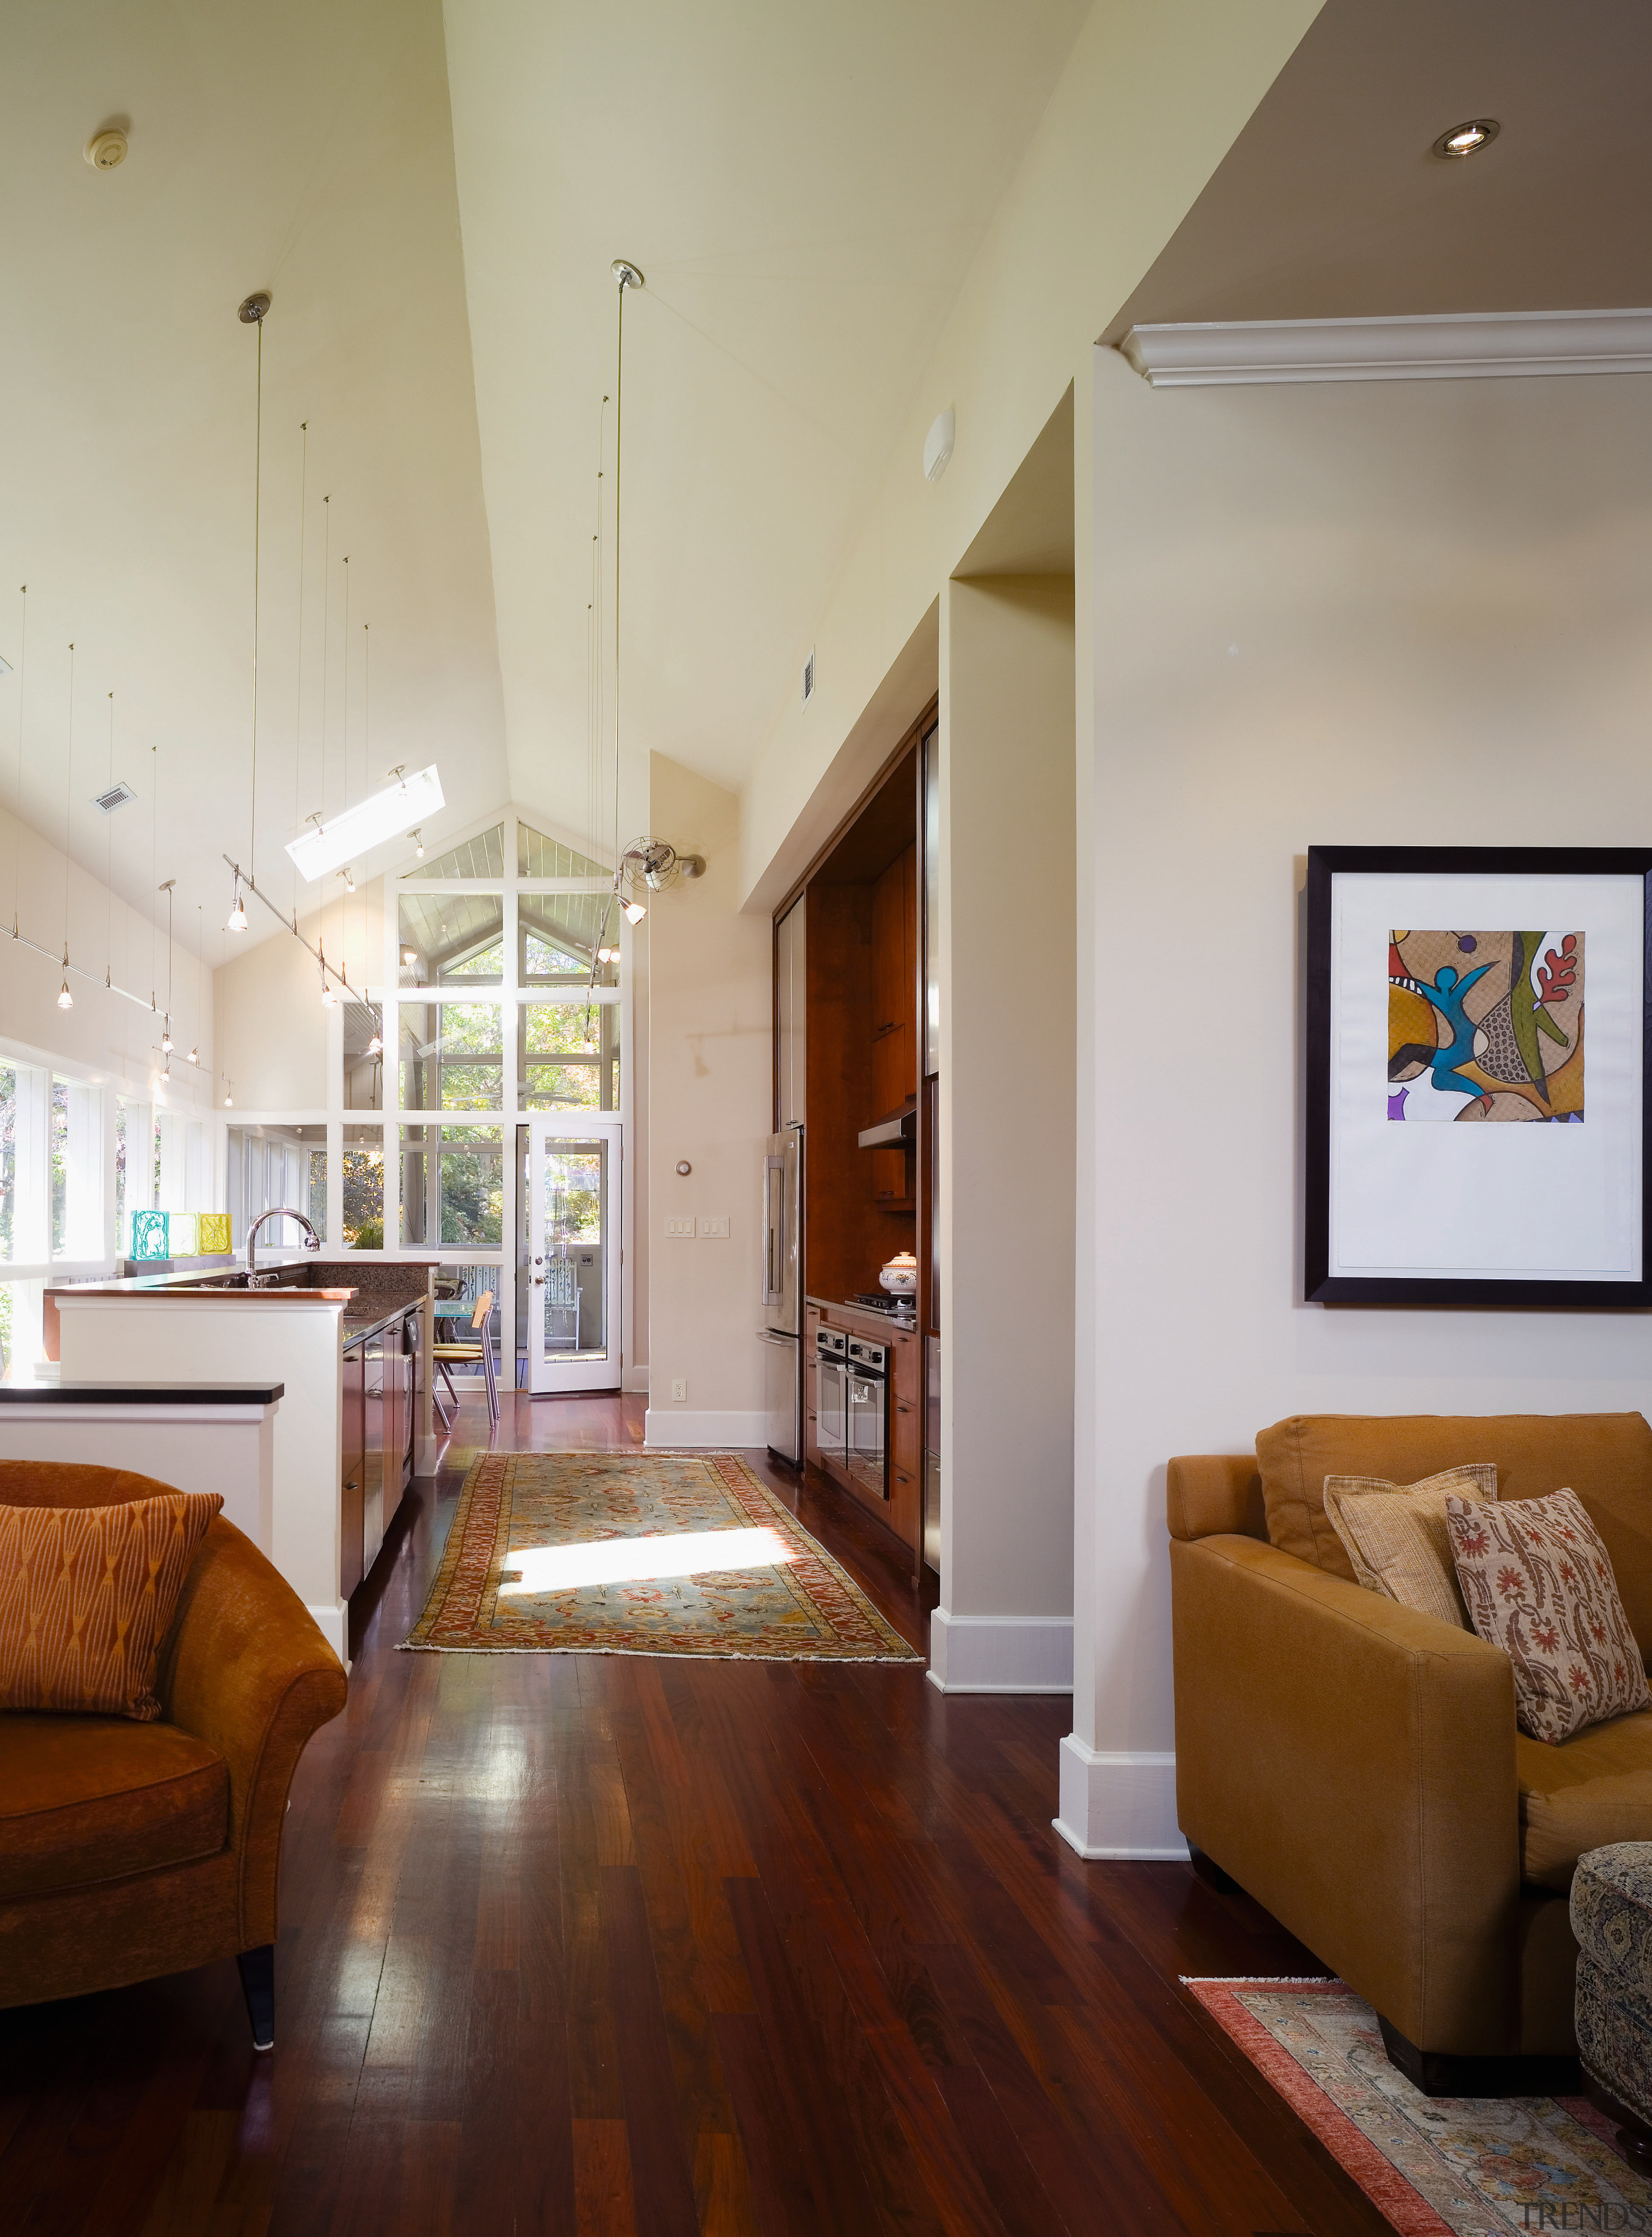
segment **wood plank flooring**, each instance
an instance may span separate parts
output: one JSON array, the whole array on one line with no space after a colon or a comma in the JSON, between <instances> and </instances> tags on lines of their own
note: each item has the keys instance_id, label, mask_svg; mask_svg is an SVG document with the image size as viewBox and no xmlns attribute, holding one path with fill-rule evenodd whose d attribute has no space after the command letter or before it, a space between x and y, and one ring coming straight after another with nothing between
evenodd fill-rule
<instances>
[{"instance_id":1,"label":"wood plank flooring","mask_svg":"<svg viewBox=\"0 0 1652 2237\"><path fill-rule=\"evenodd\" d=\"M0 2229L8 2237L499 2237L547 2231L589 2237L1080 2237L1106 2232L1378 2237L1389 2226L1178 1983L1178 1974L1306 1974L1321 1969L1246 1897L1216 1894L1181 1865L1086 1865L1051 1831L1065 1700L947 1698L905 1668L393 1653L419 1610L471 1452L490 1441L485 1409L466 1402L438 1477L418 1486L365 1594L347 1711L311 1744L295 1785L285 1849L275 2053L253 2055L233 1964L57 2005L0 2013ZM915 1645L927 1628L903 1547L826 1486L809 1488L753 1461ZM504 1398L502 1448L609 1448L641 1443L641 1402Z\"/></svg>"}]
</instances>

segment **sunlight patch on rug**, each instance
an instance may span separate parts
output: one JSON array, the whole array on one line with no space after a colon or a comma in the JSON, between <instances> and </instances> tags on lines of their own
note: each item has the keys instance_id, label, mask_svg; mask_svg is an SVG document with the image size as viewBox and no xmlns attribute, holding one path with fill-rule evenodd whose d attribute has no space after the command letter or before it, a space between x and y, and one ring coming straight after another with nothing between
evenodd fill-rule
<instances>
[{"instance_id":1,"label":"sunlight patch on rug","mask_svg":"<svg viewBox=\"0 0 1652 2237\"><path fill-rule=\"evenodd\" d=\"M501 1577L501 1596L512 1597L571 1590L582 1586L703 1575L790 1562L796 1557L770 1527L665 1534L556 1547L513 1547Z\"/></svg>"},{"instance_id":2,"label":"sunlight patch on rug","mask_svg":"<svg viewBox=\"0 0 1652 2237\"><path fill-rule=\"evenodd\" d=\"M404 1646L425 1651L630 1653L774 1660L922 1662L852 1579L735 1455L480 1454L470 1468L430 1598Z\"/></svg>"}]
</instances>

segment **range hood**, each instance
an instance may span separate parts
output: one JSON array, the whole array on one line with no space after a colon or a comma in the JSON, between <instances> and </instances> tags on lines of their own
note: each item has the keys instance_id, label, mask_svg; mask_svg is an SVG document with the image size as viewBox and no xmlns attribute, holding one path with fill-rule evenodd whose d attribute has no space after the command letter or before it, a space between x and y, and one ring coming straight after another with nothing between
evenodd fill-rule
<instances>
[{"instance_id":1,"label":"range hood","mask_svg":"<svg viewBox=\"0 0 1652 2237\"><path fill-rule=\"evenodd\" d=\"M858 1137L859 1146L866 1149L915 1144L917 1106L915 1099L910 1099L898 1109L868 1128L860 1131Z\"/></svg>"}]
</instances>

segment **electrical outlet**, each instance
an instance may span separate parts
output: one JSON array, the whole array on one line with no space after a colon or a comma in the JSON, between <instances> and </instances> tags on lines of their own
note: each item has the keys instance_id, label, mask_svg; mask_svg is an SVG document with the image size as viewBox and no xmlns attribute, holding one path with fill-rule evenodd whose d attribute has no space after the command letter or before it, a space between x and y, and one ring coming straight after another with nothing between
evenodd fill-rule
<instances>
[{"instance_id":1,"label":"electrical outlet","mask_svg":"<svg viewBox=\"0 0 1652 2237\"><path fill-rule=\"evenodd\" d=\"M694 1237L696 1232L696 1221L693 1216L667 1217L665 1231L668 1237Z\"/></svg>"},{"instance_id":2,"label":"electrical outlet","mask_svg":"<svg viewBox=\"0 0 1652 2237\"><path fill-rule=\"evenodd\" d=\"M673 1379L672 1387L672 1397L674 1401L686 1401L687 1394L687 1379L680 1377Z\"/></svg>"},{"instance_id":3,"label":"electrical outlet","mask_svg":"<svg viewBox=\"0 0 1652 2237\"><path fill-rule=\"evenodd\" d=\"M701 1217L699 1224L699 1235L702 1237L728 1239L730 1233L730 1222L727 1216Z\"/></svg>"}]
</instances>

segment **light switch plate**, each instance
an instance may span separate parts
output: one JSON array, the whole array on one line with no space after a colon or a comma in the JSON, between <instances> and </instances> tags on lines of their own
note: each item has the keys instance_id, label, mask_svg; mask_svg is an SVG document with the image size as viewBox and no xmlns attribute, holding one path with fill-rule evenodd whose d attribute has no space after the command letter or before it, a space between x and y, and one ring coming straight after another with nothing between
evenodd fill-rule
<instances>
[{"instance_id":1,"label":"light switch plate","mask_svg":"<svg viewBox=\"0 0 1652 2237\"><path fill-rule=\"evenodd\" d=\"M672 1396L674 1401L686 1401L687 1392L687 1379L679 1377L673 1380L672 1386Z\"/></svg>"},{"instance_id":2,"label":"light switch plate","mask_svg":"<svg viewBox=\"0 0 1652 2237\"><path fill-rule=\"evenodd\" d=\"M728 1239L730 1233L730 1221L727 1216L701 1217L699 1223L699 1235L702 1237Z\"/></svg>"},{"instance_id":3,"label":"light switch plate","mask_svg":"<svg viewBox=\"0 0 1652 2237\"><path fill-rule=\"evenodd\" d=\"M665 1231L668 1237L694 1237L696 1232L696 1222L693 1216L682 1217L670 1217L667 1218Z\"/></svg>"}]
</instances>

